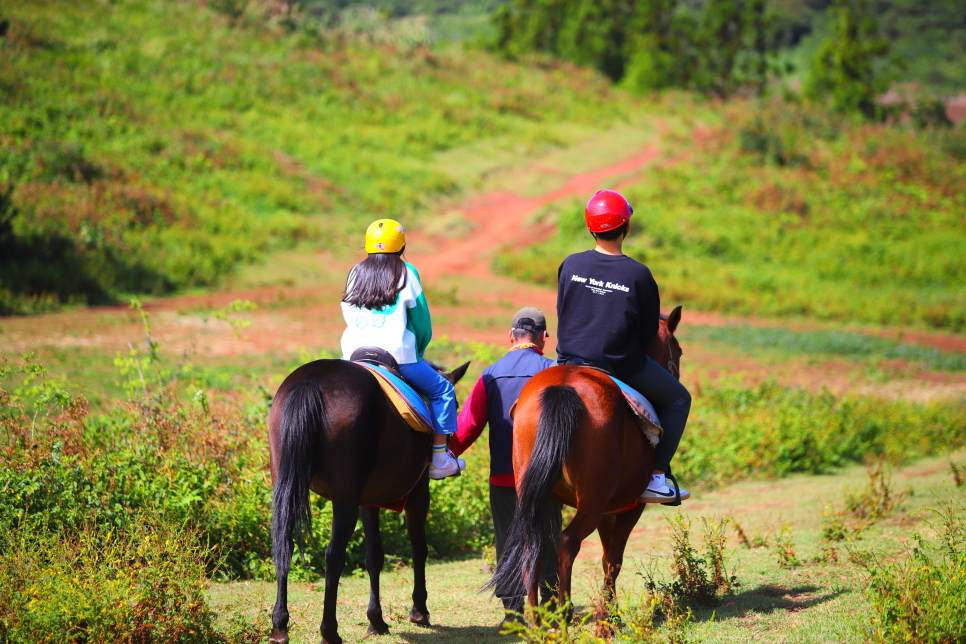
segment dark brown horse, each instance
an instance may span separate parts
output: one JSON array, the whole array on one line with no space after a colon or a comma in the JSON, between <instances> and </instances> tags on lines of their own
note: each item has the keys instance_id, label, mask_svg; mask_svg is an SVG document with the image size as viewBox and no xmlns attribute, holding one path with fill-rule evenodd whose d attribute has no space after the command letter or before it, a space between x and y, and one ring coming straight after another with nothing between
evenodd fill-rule
<instances>
[{"instance_id":1,"label":"dark brown horse","mask_svg":"<svg viewBox=\"0 0 966 644\"><path fill-rule=\"evenodd\" d=\"M332 501L333 515L331 539L325 554L325 592L321 631L323 644L341 644L336 616L338 584L345 565L347 545L361 513L366 545L366 567L370 580L370 600L367 612L370 633L384 634L390 631L383 618L379 595L379 576L385 561L379 531L379 509L377 505L391 505L407 495L406 526L412 549L414 576L413 606L409 618L416 624L429 625L425 569L428 552L425 530L430 498L426 465L432 436L412 430L387 399L374 376L363 366L344 360L318 360L299 367L286 378L276 393L269 418L269 433L273 487L273 557L276 569L278 588L270 644L288 643L287 580L294 550L293 538L302 543L310 528L309 489ZM455 384L465 373L468 363L443 376Z\"/></svg>"},{"instance_id":2,"label":"dark brown horse","mask_svg":"<svg viewBox=\"0 0 966 644\"><path fill-rule=\"evenodd\" d=\"M626 542L643 511L644 504L635 504L647 487L654 465L654 450L640 430L618 387L604 373L583 367L557 366L536 374L522 390L515 412L513 450L514 471L524 473L518 481L518 507L509 530L504 554L489 585L510 589L512 595L526 594L532 606L537 600L544 517L538 513L548 496L578 510L560 537L558 602L564 606L570 596L573 564L583 540L597 528L602 541L605 597L611 599L621 569ZM647 354L678 378L682 350L673 335L682 315L680 305L661 321L658 335Z\"/></svg>"}]
</instances>

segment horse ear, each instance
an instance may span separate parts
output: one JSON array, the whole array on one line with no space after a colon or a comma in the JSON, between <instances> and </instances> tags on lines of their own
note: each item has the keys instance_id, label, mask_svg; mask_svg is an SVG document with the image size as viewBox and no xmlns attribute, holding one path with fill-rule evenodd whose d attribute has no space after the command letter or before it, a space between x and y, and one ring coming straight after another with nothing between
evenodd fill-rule
<instances>
[{"instance_id":1,"label":"horse ear","mask_svg":"<svg viewBox=\"0 0 966 644\"><path fill-rule=\"evenodd\" d=\"M466 372L471 362L469 361L459 366L447 374L445 374L446 378L454 385L462 379Z\"/></svg>"},{"instance_id":2,"label":"horse ear","mask_svg":"<svg viewBox=\"0 0 966 644\"><path fill-rule=\"evenodd\" d=\"M672 311L669 315L667 321L667 327L669 332L674 333L681 319L682 305L677 305Z\"/></svg>"}]
</instances>

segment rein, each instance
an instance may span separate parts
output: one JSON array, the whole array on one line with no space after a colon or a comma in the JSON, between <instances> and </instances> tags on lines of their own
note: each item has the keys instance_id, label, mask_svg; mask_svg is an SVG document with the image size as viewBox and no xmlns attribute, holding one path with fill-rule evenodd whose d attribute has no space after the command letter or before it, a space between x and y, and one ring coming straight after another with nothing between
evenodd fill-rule
<instances>
[{"instance_id":1,"label":"rein","mask_svg":"<svg viewBox=\"0 0 966 644\"><path fill-rule=\"evenodd\" d=\"M680 371L678 366L674 361L672 347L670 340L671 338L671 333L668 329L665 321L666 337L666 341L668 352L668 358L667 369L676 379L680 379Z\"/></svg>"}]
</instances>

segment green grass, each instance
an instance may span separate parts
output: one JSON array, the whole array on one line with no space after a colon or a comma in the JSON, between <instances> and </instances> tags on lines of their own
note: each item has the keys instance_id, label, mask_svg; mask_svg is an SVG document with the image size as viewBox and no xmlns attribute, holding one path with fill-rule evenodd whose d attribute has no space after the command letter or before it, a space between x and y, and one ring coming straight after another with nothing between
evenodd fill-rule
<instances>
[{"instance_id":1,"label":"green grass","mask_svg":"<svg viewBox=\"0 0 966 644\"><path fill-rule=\"evenodd\" d=\"M730 313L928 327L958 332L966 328L966 292L960 286L966 270L966 234L961 215L966 201L966 163L943 147L947 139L894 126L857 124L776 101L762 106L737 103L724 107L729 125L679 164L658 168L624 192L636 209L625 253L650 265L662 290L663 300ZM495 258L494 269L524 280L555 285L557 265L567 254L591 247L580 209L567 202L556 208L557 236L520 252L504 251ZM944 136L964 138L962 132Z\"/></svg>"},{"instance_id":2,"label":"green grass","mask_svg":"<svg viewBox=\"0 0 966 644\"><path fill-rule=\"evenodd\" d=\"M966 371L966 354L953 352L943 352L937 349L861 333L838 330L797 330L776 326L761 327L744 324L730 324L721 326L687 325L682 327L679 336L682 342L695 342L722 347L735 348L746 354L758 355L771 352L783 354L803 354L817 358L836 356L846 357L855 360L904 360L925 370Z\"/></svg>"},{"instance_id":3,"label":"green grass","mask_svg":"<svg viewBox=\"0 0 966 644\"><path fill-rule=\"evenodd\" d=\"M664 515L679 513L695 521L701 516L734 515L749 538L762 537L770 545L750 549L742 546L735 533L730 531L728 543L741 587L714 607L695 609L694 622L686 631L692 641L710 644L741 643L753 640L804 643L866 642L872 609L866 595L868 575L850 560L847 547L836 543L838 563L817 561L828 544L822 540L823 508L830 502L841 504L847 492L863 486L868 478L863 467L851 467L833 475L815 476L796 475L779 481L751 481L729 485L713 493L697 489L695 498L679 508L648 507L628 544L623 572L618 582L620 602L633 603L645 582L636 572L647 565L669 575L671 549ZM497 634L496 625L502 617L502 606L492 596L475 592L488 578L478 560L432 563L428 568L429 605L434 625L429 630L413 626L406 621L412 587L412 570L405 566L383 573L383 606L393 633L383 639L388 644L420 642L514 642L518 639ZM894 489L914 488L916 493L905 501L900 511L864 532L854 546L888 556L903 552L903 545L915 531L931 534L916 514L919 508L937 506L933 491L942 498L963 499L962 488L954 488L945 458L924 461L896 472ZM269 581L213 584L210 596L213 606L249 605L245 615L267 626L276 588ZM321 617L321 583L294 583L290 591L293 643L314 640ZM343 636L351 641L363 637L366 628L365 609L368 599L368 580L354 577L341 579L338 615ZM579 616L589 610L600 584L599 544L592 534L574 568L574 598ZM773 538L783 525L790 525L790 542L803 566L780 568Z\"/></svg>"},{"instance_id":4,"label":"green grass","mask_svg":"<svg viewBox=\"0 0 966 644\"><path fill-rule=\"evenodd\" d=\"M0 303L4 312L41 310L65 303L104 302L128 292L157 293L216 283L241 263L300 241L336 246L375 217L395 217L414 224L438 200L452 197L469 187L464 173L437 160L445 152L486 140L490 149L519 158L566 146L592 130L632 116L635 105L616 96L604 79L562 63L533 70L458 46L435 51L330 34L307 18L294 24L261 16L258 3L235 22L212 10L213 3L130 0L81 6L65 0L45 0L9 6L10 31L0 41L0 149L0 188L13 185L12 202L0 202L0 246Z\"/></svg>"}]
</instances>

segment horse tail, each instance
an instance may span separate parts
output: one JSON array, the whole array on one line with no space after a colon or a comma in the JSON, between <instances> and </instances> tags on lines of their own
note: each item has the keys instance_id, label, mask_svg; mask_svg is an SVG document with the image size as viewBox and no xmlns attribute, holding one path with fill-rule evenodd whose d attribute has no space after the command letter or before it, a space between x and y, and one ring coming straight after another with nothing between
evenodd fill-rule
<instances>
[{"instance_id":1,"label":"horse tail","mask_svg":"<svg viewBox=\"0 0 966 644\"><path fill-rule=\"evenodd\" d=\"M300 554L304 558L305 539L309 533L311 525L311 508L309 500L309 490L312 477L312 462L316 449L318 437L325 421L325 407L319 385L311 380L300 380L292 385L282 407L279 434L280 438L278 470L273 495L272 531L273 535L273 557L278 575L287 574L290 568L293 551L293 537L299 548Z\"/></svg>"},{"instance_id":2,"label":"horse tail","mask_svg":"<svg viewBox=\"0 0 966 644\"><path fill-rule=\"evenodd\" d=\"M555 384L544 389L541 394L541 410L537 426L536 442L526 469L518 486L517 506L509 528L503 552L495 573L486 588L495 588L501 596L522 596L538 576L537 563L543 546L544 528L549 519L544 510L551 492L560 478L564 461L570 450L573 436L576 431L580 414L586 409L574 387Z\"/></svg>"}]
</instances>

